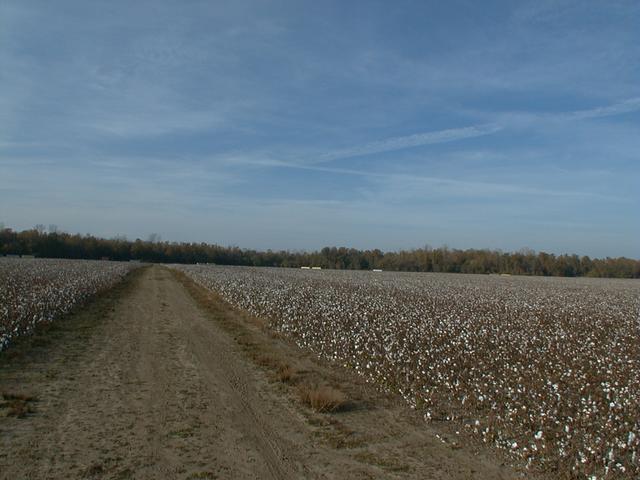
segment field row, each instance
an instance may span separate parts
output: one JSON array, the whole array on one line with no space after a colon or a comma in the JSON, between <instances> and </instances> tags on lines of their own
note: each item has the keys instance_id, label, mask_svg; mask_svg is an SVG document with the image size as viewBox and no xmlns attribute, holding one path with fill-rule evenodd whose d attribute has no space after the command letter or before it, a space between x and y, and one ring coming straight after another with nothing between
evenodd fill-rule
<instances>
[{"instance_id":1,"label":"field row","mask_svg":"<svg viewBox=\"0 0 640 480\"><path fill-rule=\"evenodd\" d=\"M640 283L636 281L613 280L325 271L205 266L175 266L203 285L216 291L232 304L270 320L270 327L326 358L351 367L382 388L397 391L429 421L445 420L458 422L483 441L505 449L534 467L575 478L637 478L640 474L640 320L638 316Z\"/></svg>"},{"instance_id":2,"label":"field row","mask_svg":"<svg viewBox=\"0 0 640 480\"><path fill-rule=\"evenodd\" d=\"M17 337L30 333L38 323L50 322L73 308L76 304L84 302L90 297L116 284L133 268L136 264L101 261L0 258L0 351L7 347Z\"/></svg>"}]
</instances>

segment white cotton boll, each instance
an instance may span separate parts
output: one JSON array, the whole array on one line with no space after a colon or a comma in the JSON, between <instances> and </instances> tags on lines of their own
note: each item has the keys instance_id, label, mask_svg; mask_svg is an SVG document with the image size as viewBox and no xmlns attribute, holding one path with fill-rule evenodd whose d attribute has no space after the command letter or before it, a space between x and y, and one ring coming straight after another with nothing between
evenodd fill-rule
<instances>
[{"instance_id":1,"label":"white cotton boll","mask_svg":"<svg viewBox=\"0 0 640 480\"><path fill-rule=\"evenodd\" d=\"M431 417L425 409L436 408L443 418L478 418L465 426L488 443L510 450L515 438L529 439L514 449L514 456L519 454L536 463L551 465L559 454L565 466L570 455L576 458L575 474L584 478L602 478L604 466L620 461L633 476L636 472L638 433L627 421L638 405L630 391L629 372L639 364L628 352L629 325L635 330L638 321L628 322L629 301L637 301L638 287L601 280L598 286L589 279L572 279L580 288L565 288L566 280L525 278L510 282L507 289L490 278L415 274L389 274L372 282L357 272L322 272L322 277L287 270L200 266L183 268L194 275L196 269L202 285L219 290L233 304L269 318L277 331L291 335L296 344L356 369L366 380L388 391L397 388L410 405L423 405L425 421ZM603 342L618 355L614 359L603 356L599 349ZM595 340L604 326L617 336ZM609 449L614 447L613 460L606 460ZM598 381L586 381L592 373Z\"/></svg>"}]
</instances>

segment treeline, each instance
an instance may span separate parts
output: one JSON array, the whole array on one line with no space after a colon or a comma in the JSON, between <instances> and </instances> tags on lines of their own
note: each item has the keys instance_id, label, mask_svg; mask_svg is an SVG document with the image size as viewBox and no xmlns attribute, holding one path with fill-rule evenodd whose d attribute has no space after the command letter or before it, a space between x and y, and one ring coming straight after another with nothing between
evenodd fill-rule
<instances>
[{"instance_id":1,"label":"treeline","mask_svg":"<svg viewBox=\"0 0 640 480\"><path fill-rule=\"evenodd\" d=\"M614 277L619 278L640 278L640 261L626 258L592 259L586 256L568 255L555 255L527 250L511 253L491 250L435 248L426 248L395 252L383 252L379 250L360 250L349 248L326 247L319 251L309 252L274 251L260 251L200 243L183 243L135 240L131 242L125 238L104 239L88 235L69 234L55 231L47 232L42 229L35 229L18 232L3 227L0 231L0 255L30 255L47 258L130 260L169 263L212 263L225 265L263 266L286 267L317 266L324 268L347 269L378 269L398 271L472 273L501 273L521 275Z\"/></svg>"}]
</instances>

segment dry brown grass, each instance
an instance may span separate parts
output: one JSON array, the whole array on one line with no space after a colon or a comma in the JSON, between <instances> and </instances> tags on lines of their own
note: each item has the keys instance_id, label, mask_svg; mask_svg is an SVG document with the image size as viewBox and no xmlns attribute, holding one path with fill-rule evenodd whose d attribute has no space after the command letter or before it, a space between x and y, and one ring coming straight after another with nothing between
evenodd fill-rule
<instances>
[{"instance_id":1,"label":"dry brown grass","mask_svg":"<svg viewBox=\"0 0 640 480\"><path fill-rule=\"evenodd\" d=\"M297 389L302 402L318 412L334 412L342 410L347 406L347 399L344 393L332 387L325 385L310 385L306 384L301 386Z\"/></svg>"},{"instance_id":2,"label":"dry brown grass","mask_svg":"<svg viewBox=\"0 0 640 480\"><path fill-rule=\"evenodd\" d=\"M356 458L361 462L371 464L392 472L409 472L411 467L398 461L398 459L386 457L372 451L364 451L356 454Z\"/></svg>"},{"instance_id":3,"label":"dry brown grass","mask_svg":"<svg viewBox=\"0 0 640 480\"><path fill-rule=\"evenodd\" d=\"M104 466L100 464L93 464L87 468L85 472L86 476L95 476L102 475L105 471Z\"/></svg>"},{"instance_id":4,"label":"dry brown grass","mask_svg":"<svg viewBox=\"0 0 640 480\"><path fill-rule=\"evenodd\" d=\"M274 369L280 366L281 362L277 357L269 354L260 353L256 353L254 359L257 364L262 367Z\"/></svg>"},{"instance_id":5,"label":"dry brown grass","mask_svg":"<svg viewBox=\"0 0 640 480\"><path fill-rule=\"evenodd\" d=\"M286 365L281 365L277 372L276 376L279 381L285 383L293 383L296 377L297 372L294 368L290 366L285 364Z\"/></svg>"},{"instance_id":6,"label":"dry brown grass","mask_svg":"<svg viewBox=\"0 0 640 480\"><path fill-rule=\"evenodd\" d=\"M8 401L15 400L22 401L26 402L37 401L37 398L31 395L25 394L11 393L7 392L3 392L2 395L3 399Z\"/></svg>"},{"instance_id":7,"label":"dry brown grass","mask_svg":"<svg viewBox=\"0 0 640 480\"><path fill-rule=\"evenodd\" d=\"M302 356L313 356L307 352L283 353L282 348L286 337L268 329L268 322L263 319L241 312L230 306L217 294L197 284L182 272L171 270L174 276L187 290L210 314L219 324L229 332L251 360L257 365L269 371L271 378L294 389L303 403L316 412L322 413L343 411L352 408L353 404L342 391L327 385L325 375L314 368L302 368L299 363Z\"/></svg>"},{"instance_id":8,"label":"dry brown grass","mask_svg":"<svg viewBox=\"0 0 640 480\"><path fill-rule=\"evenodd\" d=\"M22 418L35 411L29 403L37 401L36 397L30 395L4 392L2 394L3 402L0 403L0 408L7 409L6 416L13 416L18 418Z\"/></svg>"}]
</instances>

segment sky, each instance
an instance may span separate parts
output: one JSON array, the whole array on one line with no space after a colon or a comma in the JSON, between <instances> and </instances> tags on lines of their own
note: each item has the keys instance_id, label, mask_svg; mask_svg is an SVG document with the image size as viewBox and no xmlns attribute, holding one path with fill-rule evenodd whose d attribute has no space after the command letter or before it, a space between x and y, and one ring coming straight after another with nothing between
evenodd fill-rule
<instances>
[{"instance_id":1,"label":"sky","mask_svg":"<svg viewBox=\"0 0 640 480\"><path fill-rule=\"evenodd\" d=\"M452 248L522 249L596 256L640 256L640 2L632 1L305 1L167 1L1 0L0 5L0 223L18 230L54 223L64 231L143 239L156 232L167 241L195 241L262 249L310 250L330 245L389 250L447 245Z\"/></svg>"}]
</instances>

